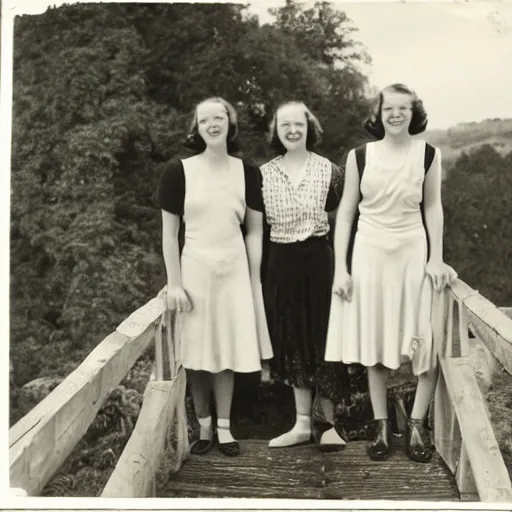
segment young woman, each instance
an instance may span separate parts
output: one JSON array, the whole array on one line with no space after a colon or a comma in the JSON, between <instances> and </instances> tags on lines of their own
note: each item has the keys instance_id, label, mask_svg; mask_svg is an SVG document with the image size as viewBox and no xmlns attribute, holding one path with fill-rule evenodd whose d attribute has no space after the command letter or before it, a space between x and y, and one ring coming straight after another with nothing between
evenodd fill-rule
<instances>
[{"instance_id":1,"label":"young woman","mask_svg":"<svg viewBox=\"0 0 512 512\"><path fill-rule=\"evenodd\" d=\"M333 392L340 392L340 381L347 382L347 369L339 364L325 363L324 357L334 265L332 249L328 240L329 225L327 212L337 209L341 194L342 178L340 169L325 158L311 151L321 136L321 128L317 120L302 102L290 102L280 106L275 113L270 130L270 144L280 155L260 167L261 195L251 199L254 208L264 212L270 229L267 264L263 287L267 317L274 355L271 365L272 377L293 386L296 410L296 421L292 430L270 441L269 447L285 447L310 442L312 434L311 424L313 392L317 390L326 418L332 426L321 435L319 448L327 452L341 449L346 443L343 432L334 428Z\"/></svg>"},{"instance_id":2,"label":"young woman","mask_svg":"<svg viewBox=\"0 0 512 512\"><path fill-rule=\"evenodd\" d=\"M364 364L368 369L370 396L378 433L367 449L369 457L377 461L389 456L390 445L386 398L388 376L391 369L397 369L404 361L411 361L413 371L418 377L418 384L411 416L407 423L406 450L410 459L420 462L428 462L433 454L433 447L423 424L436 382L436 358L433 347L430 318L433 287L437 293L457 278L454 270L443 262L442 236L443 230L443 215L441 199L441 153L421 140L411 137L426 130L427 116L422 103L413 91L400 83L387 87L381 92L374 112L365 124L365 128L378 140L348 154L344 192L336 218L334 297L331 312L325 360ZM433 161L429 161L427 148L432 150ZM350 235L355 232L353 251Z\"/></svg>"},{"instance_id":3,"label":"young woman","mask_svg":"<svg viewBox=\"0 0 512 512\"><path fill-rule=\"evenodd\" d=\"M168 307L177 311L180 358L187 374L200 427L200 438L191 448L192 453L201 454L211 450L216 436L221 451L228 456L239 455L239 445L230 433L230 415L234 383L234 372L256 372L261 370L260 360L273 357L264 315L258 315L259 326L256 321L255 307L263 309L259 261L251 259L249 267L241 226L244 221L247 228L247 243L253 246L252 239L261 237L262 214L246 208L247 189L254 181L256 170L245 165L243 161L230 155L234 151L237 132L236 113L232 106L221 98L209 98L196 107L187 145L198 153L194 156L170 163L162 174L157 193L163 221L163 251L167 275L167 293ZM180 260L178 244L178 231L181 217L185 225L185 241ZM212 387L216 406L217 426L213 428L210 398Z\"/></svg>"}]
</instances>

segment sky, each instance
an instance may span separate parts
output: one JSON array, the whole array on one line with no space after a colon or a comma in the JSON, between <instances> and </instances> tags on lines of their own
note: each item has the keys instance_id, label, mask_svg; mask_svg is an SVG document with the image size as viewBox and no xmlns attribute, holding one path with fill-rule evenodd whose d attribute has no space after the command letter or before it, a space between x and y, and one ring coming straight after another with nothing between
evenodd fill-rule
<instances>
[{"instance_id":1,"label":"sky","mask_svg":"<svg viewBox=\"0 0 512 512\"><path fill-rule=\"evenodd\" d=\"M334 6L345 12L359 30L354 34L354 38L364 44L373 59L372 68L367 71L371 84L379 88L395 82L402 82L412 87L423 100L429 115L429 128L447 128L461 122L468 122L497 117L512 118L512 2L408 2L404 3L376 2L335 2ZM252 10L260 16L261 23L272 19L265 11L270 6L283 5L284 1L268 1L254 2ZM305 7L311 6L313 2L304 2Z\"/></svg>"},{"instance_id":2,"label":"sky","mask_svg":"<svg viewBox=\"0 0 512 512\"><path fill-rule=\"evenodd\" d=\"M332 4L345 11L358 30L354 37L365 45L373 60L372 68L366 70L371 84L379 88L394 82L403 82L413 88L423 100L429 115L429 128L447 128L461 122L468 122L497 117L512 118L512 11L512 0L503 1L427 2L423 1L399 2L381 1L365 2L360 1L342 2L335 0ZM64 1L28 0L4 0L10 13L43 13L49 5L60 5ZM262 23L272 21L267 8L283 6L286 0L247 0L243 3L251 3L250 9L259 16ZM302 2L307 9L314 2Z\"/></svg>"}]
</instances>

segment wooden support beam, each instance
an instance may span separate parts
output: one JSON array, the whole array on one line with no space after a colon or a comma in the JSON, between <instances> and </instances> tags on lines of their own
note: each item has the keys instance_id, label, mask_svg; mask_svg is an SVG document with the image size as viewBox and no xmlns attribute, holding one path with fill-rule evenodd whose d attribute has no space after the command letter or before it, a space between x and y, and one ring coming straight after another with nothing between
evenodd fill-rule
<instances>
[{"instance_id":1,"label":"wooden support beam","mask_svg":"<svg viewBox=\"0 0 512 512\"><path fill-rule=\"evenodd\" d=\"M461 495L467 497L474 496L478 496L478 492L471 468L471 464L467 452L464 442L462 442L457 468L455 475L458 489Z\"/></svg>"},{"instance_id":2,"label":"wooden support beam","mask_svg":"<svg viewBox=\"0 0 512 512\"><path fill-rule=\"evenodd\" d=\"M470 325L476 336L484 342L492 353L504 367L508 372L512 374L512 319L487 299L474 290L462 281L459 280L452 286L451 291L458 301L462 301L466 308Z\"/></svg>"},{"instance_id":3,"label":"wooden support beam","mask_svg":"<svg viewBox=\"0 0 512 512\"><path fill-rule=\"evenodd\" d=\"M452 359L440 359L441 367L447 390L454 408L467 455L470 462L472 475L481 501L501 501L509 497L512 490L510 479L490 422L485 404L472 368L466 358L456 358Z\"/></svg>"},{"instance_id":4,"label":"wooden support beam","mask_svg":"<svg viewBox=\"0 0 512 512\"><path fill-rule=\"evenodd\" d=\"M24 417L9 430L10 486L23 488L29 496L36 496L56 472L88 429L112 388L118 385L136 361L144 352L154 337L155 329L154 320L158 312L158 304L151 301L130 316L136 321L125 323L124 331L137 334L131 338L120 332L114 332L102 341L89 355L80 366Z\"/></svg>"},{"instance_id":5,"label":"wooden support beam","mask_svg":"<svg viewBox=\"0 0 512 512\"><path fill-rule=\"evenodd\" d=\"M445 462L450 471L455 474L457 470L457 466L461 449L461 435L454 408L449 393L443 372L439 372L438 382L435 390L434 407L434 437L436 449Z\"/></svg>"},{"instance_id":6,"label":"wooden support beam","mask_svg":"<svg viewBox=\"0 0 512 512\"><path fill-rule=\"evenodd\" d=\"M168 430L173 422L178 404L184 400L186 382L185 373L183 368L172 381L150 381L146 389L142 408L134 430L112 474L103 491L101 497L129 498L138 497L149 497L154 495L154 485L156 474L164 454Z\"/></svg>"}]
</instances>

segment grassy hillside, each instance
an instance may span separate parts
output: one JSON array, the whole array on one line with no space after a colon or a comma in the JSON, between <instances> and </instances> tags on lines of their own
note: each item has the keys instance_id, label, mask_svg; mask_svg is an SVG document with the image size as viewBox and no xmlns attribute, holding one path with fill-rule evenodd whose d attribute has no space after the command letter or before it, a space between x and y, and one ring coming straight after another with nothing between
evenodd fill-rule
<instances>
[{"instance_id":1,"label":"grassy hillside","mask_svg":"<svg viewBox=\"0 0 512 512\"><path fill-rule=\"evenodd\" d=\"M487 144L491 146L502 155L504 155L512 151L512 119L490 119L479 122L462 123L446 130L429 130L422 135L428 142L440 148L442 152L444 165L445 169L451 167L463 152L468 153L480 146Z\"/></svg>"}]
</instances>

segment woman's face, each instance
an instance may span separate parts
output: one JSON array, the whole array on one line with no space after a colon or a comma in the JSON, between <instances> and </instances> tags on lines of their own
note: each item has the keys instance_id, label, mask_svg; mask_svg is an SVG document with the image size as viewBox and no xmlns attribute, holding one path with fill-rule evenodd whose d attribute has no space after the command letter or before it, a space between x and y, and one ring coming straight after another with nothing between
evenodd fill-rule
<instances>
[{"instance_id":1,"label":"woman's face","mask_svg":"<svg viewBox=\"0 0 512 512\"><path fill-rule=\"evenodd\" d=\"M395 136L403 134L404 132L408 133L410 124L412 119L412 103L413 99L410 94L391 91L384 91L381 109L381 116L383 125L386 133Z\"/></svg>"},{"instance_id":2,"label":"woman's face","mask_svg":"<svg viewBox=\"0 0 512 512\"><path fill-rule=\"evenodd\" d=\"M227 137L229 130L229 118L225 107L221 103L210 101L198 105L196 112L197 118L197 128L199 134L207 146L211 146L226 145Z\"/></svg>"},{"instance_id":3,"label":"woman's face","mask_svg":"<svg viewBox=\"0 0 512 512\"><path fill-rule=\"evenodd\" d=\"M276 118L276 124L277 134L279 139L287 151L293 151L305 148L307 140L307 127L308 125L306 115L303 108L298 105L285 105L278 110Z\"/></svg>"}]
</instances>

